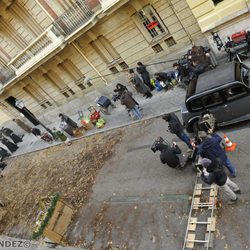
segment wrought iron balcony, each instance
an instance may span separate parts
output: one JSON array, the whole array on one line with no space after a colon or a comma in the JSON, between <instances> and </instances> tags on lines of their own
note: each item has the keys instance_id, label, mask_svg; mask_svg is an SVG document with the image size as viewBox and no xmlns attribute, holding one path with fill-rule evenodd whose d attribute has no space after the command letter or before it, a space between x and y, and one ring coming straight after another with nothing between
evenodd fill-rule
<instances>
[{"instance_id":1,"label":"wrought iron balcony","mask_svg":"<svg viewBox=\"0 0 250 250\"><path fill-rule=\"evenodd\" d=\"M56 32L53 26L51 26L47 29L38 37L24 50L11 60L7 65L14 70L17 76L19 76L32 67L47 56L56 49L63 43L63 36L62 36Z\"/></svg>"},{"instance_id":2,"label":"wrought iron balcony","mask_svg":"<svg viewBox=\"0 0 250 250\"><path fill-rule=\"evenodd\" d=\"M91 19L94 14L95 14L90 8L84 0L78 0L56 20L55 19L54 25L57 29L57 30L61 31L64 36L68 36L69 35L78 29Z\"/></svg>"}]
</instances>

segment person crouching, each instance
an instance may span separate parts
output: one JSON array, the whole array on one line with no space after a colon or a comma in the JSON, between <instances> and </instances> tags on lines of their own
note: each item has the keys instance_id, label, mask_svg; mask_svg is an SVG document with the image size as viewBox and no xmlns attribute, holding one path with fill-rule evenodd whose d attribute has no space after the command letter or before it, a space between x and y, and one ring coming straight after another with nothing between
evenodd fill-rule
<instances>
[{"instance_id":1,"label":"person crouching","mask_svg":"<svg viewBox=\"0 0 250 250\"><path fill-rule=\"evenodd\" d=\"M185 167L187 161L184 158L180 149L176 143L174 141L173 144L171 146L166 144L164 144L164 141L162 137L158 137L154 143L151 147L151 149L153 152L160 151L160 159L163 164L167 164L169 167L174 168L181 168Z\"/></svg>"},{"instance_id":2,"label":"person crouching","mask_svg":"<svg viewBox=\"0 0 250 250\"><path fill-rule=\"evenodd\" d=\"M238 185L231 181L229 177L227 176L222 164L221 163L219 159L217 159L211 160L207 158L203 158L200 162L201 166L203 167L201 175L201 178L206 184L211 185L214 183L222 190L224 191L226 195L231 199L228 203L229 204L234 204L237 200L238 199L236 194L240 194L241 193L240 189Z\"/></svg>"}]
</instances>

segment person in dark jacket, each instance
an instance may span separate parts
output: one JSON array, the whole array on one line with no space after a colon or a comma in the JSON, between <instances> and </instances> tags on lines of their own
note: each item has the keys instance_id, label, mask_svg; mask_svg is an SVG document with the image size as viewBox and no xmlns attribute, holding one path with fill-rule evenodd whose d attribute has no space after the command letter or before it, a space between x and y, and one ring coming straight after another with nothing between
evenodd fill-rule
<instances>
[{"instance_id":1,"label":"person in dark jacket","mask_svg":"<svg viewBox=\"0 0 250 250\"><path fill-rule=\"evenodd\" d=\"M13 153L14 152L18 149L18 146L15 144L11 142L6 138L2 135L1 134L0 139L1 143L6 146L9 150L9 151Z\"/></svg>"},{"instance_id":2,"label":"person in dark jacket","mask_svg":"<svg viewBox=\"0 0 250 250\"><path fill-rule=\"evenodd\" d=\"M165 84L163 85L161 86L164 87L166 90L169 89L173 88L172 79L173 81L173 76L172 72L164 73L166 72L159 72L154 74L156 80L161 83L162 82Z\"/></svg>"},{"instance_id":3,"label":"person in dark jacket","mask_svg":"<svg viewBox=\"0 0 250 250\"><path fill-rule=\"evenodd\" d=\"M171 114L166 114L162 116L162 119L168 122L168 127L170 132L177 135L182 141L186 143L189 148L192 149L191 141L188 135L184 132L183 127L179 119L174 113L169 113Z\"/></svg>"},{"instance_id":4,"label":"person in dark jacket","mask_svg":"<svg viewBox=\"0 0 250 250\"><path fill-rule=\"evenodd\" d=\"M31 129L31 133L35 135L36 136L41 136L41 132L40 129L39 129L35 127Z\"/></svg>"},{"instance_id":5,"label":"person in dark jacket","mask_svg":"<svg viewBox=\"0 0 250 250\"><path fill-rule=\"evenodd\" d=\"M160 157L160 159L163 164L167 164L168 166L172 168L182 167L185 165L182 165L179 157L177 156L180 155L182 153L180 149L176 143L172 143L174 144L171 146L160 143L161 144L157 144L156 149L161 152Z\"/></svg>"},{"instance_id":6,"label":"person in dark jacket","mask_svg":"<svg viewBox=\"0 0 250 250\"><path fill-rule=\"evenodd\" d=\"M141 93L142 94L147 98L151 98L152 96L152 95L149 88L148 87L148 86L143 83L139 76L136 73L135 74L133 69L130 69L128 72L128 81L133 85L137 92Z\"/></svg>"},{"instance_id":7,"label":"person in dark jacket","mask_svg":"<svg viewBox=\"0 0 250 250\"><path fill-rule=\"evenodd\" d=\"M200 162L203 168L201 175L201 179L206 183L210 185L214 183L221 189L225 192L225 193L230 199L229 204L234 204L237 200L237 198L236 193L240 194L240 188L233 182L230 179L226 174L220 160L215 159L211 160L207 158L203 158Z\"/></svg>"},{"instance_id":8,"label":"person in dark jacket","mask_svg":"<svg viewBox=\"0 0 250 250\"><path fill-rule=\"evenodd\" d=\"M65 115L61 113L59 115L60 119L61 117L61 122L65 122L66 123L73 128L78 128L78 127L77 123L72 120L72 119Z\"/></svg>"},{"instance_id":9,"label":"person in dark jacket","mask_svg":"<svg viewBox=\"0 0 250 250\"><path fill-rule=\"evenodd\" d=\"M4 148L0 147L0 159L2 160L7 157L10 156L10 153L6 150Z\"/></svg>"},{"instance_id":10,"label":"person in dark jacket","mask_svg":"<svg viewBox=\"0 0 250 250\"><path fill-rule=\"evenodd\" d=\"M126 107L129 111L133 113L133 114L136 118L137 119L142 119L142 115L138 107L136 102L132 97L132 93L128 91L127 92L126 90L121 93L121 95L120 99L121 105L127 106Z\"/></svg>"},{"instance_id":11,"label":"person in dark jacket","mask_svg":"<svg viewBox=\"0 0 250 250\"><path fill-rule=\"evenodd\" d=\"M140 74L143 80L144 84L148 86L152 92L154 89L153 85L152 87L150 76L149 73L146 69L146 66L144 65L140 62L137 63L138 67L136 69L138 74Z\"/></svg>"},{"instance_id":12,"label":"person in dark jacket","mask_svg":"<svg viewBox=\"0 0 250 250\"><path fill-rule=\"evenodd\" d=\"M211 130L208 132L212 134L210 135L203 131L198 133L202 141L198 147L198 151L201 156L201 157L210 159L211 160L218 158L220 159L222 164L227 167L232 177L236 177L236 170L229 159L228 158L225 152L222 148L220 144L222 140L222 139L218 134L214 133L213 134Z\"/></svg>"},{"instance_id":13,"label":"person in dark jacket","mask_svg":"<svg viewBox=\"0 0 250 250\"><path fill-rule=\"evenodd\" d=\"M16 144L23 141L20 137L15 134L11 129L2 127L1 132L6 136L11 138L15 144Z\"/></svg>"}]
</instances>

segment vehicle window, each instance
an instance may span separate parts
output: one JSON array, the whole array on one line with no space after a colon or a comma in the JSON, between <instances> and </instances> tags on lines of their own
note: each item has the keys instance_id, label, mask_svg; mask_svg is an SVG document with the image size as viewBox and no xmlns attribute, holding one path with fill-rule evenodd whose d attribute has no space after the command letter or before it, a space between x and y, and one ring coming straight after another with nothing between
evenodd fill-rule
<instances>
[{"instance_id":1,"label":"vehicle window","mask_svg":"<svg viewBox=\"0 0 250 250\"><path fill-rule=\"evenodd\" d=\"M200 99L195 99L191 101L190 100L189 107L192 111L197 111L203 109L203 107L202 103Z\"/></svg>"},{"instance_id":2,"label":"vehicle window","mask_svg":"<svg viewBox=\"0 0 250 250\"><path fill-rule=\"evenodd\" d=\"M248 93L248 89L244 86L240 84L238 84L224 90L223 89L223 94L224 94L227 100L233 100L241 97L247 94Z\"/></svg>"},{"instance_id":3,"label":"vehicle window","mask_svg":"<svg viewBox=\"0 0 250 250\"><path fill-rule=\"evenodd\" d=\"M249 69L244 65L242 65L241 70L241 77L243 82L248 86L250 86L250 69Z\"/></svg>"},{"instance_id":4,"label":"vehicle window","mask_svg":"<svg viewBox=\"0 0 250 250\"><path fill-rule=\"evenodd\" d=\"M201 99L204 106L206 108L212 107L217 105L223 103L223 99L220 93L221 92L216 92L212 93L202 97Z\"/></svg>"}]
</instances>

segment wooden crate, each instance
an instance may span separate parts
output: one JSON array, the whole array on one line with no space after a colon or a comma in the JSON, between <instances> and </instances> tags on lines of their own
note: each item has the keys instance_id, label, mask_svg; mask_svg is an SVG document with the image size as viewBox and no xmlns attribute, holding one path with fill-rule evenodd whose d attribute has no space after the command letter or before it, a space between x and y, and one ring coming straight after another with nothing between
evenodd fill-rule
<instances>
[{"instance_id":1,"label":"wooden crate","mask_svg":"<svg viewBox=\"0 0 250 250\"><path fill-rule=\"evenodd\" d=\"M63 240L64 236L71 221L73 214L73 209L62 201L58 201L55 208L51 218L50 218L49 222L44 231L43 235L52 241L59 243Z\"/></svg>"}]
</instances>

